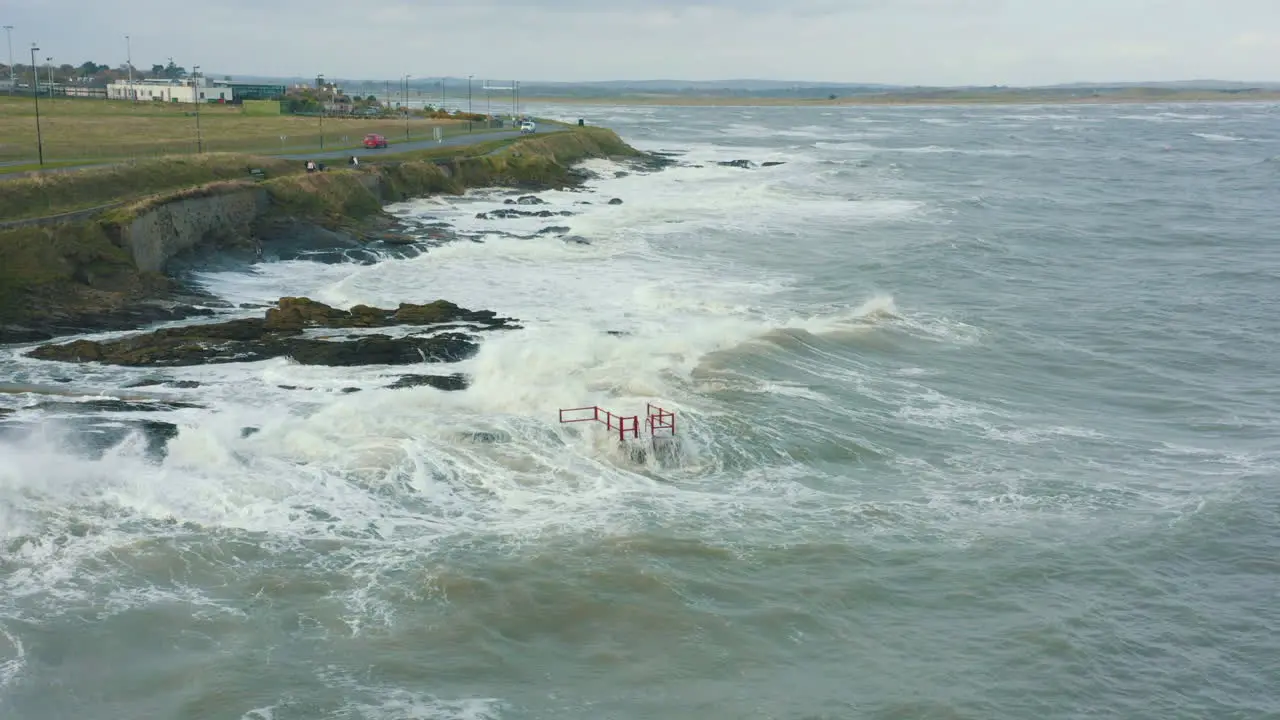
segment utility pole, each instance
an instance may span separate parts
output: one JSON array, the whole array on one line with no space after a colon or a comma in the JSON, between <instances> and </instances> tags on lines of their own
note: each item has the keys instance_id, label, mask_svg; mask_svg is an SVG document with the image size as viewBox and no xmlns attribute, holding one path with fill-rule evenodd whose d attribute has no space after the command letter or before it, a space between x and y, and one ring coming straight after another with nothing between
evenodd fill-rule
<instances>
[{"instance_id":1,"label":"utility pole","mask_svg":"<svg viewBox=\"0 0 1280 720\"><path fill-rule=\"evenodd\" d=\"M38 101L39 97L38 84L38 71L36 67L36 53L40 48L33 44L31 48L31 63L33 79L33 99L35 103L35 112L37 132L39 164L43 167L43 150Z\"/></svg>"},{"instance_id":2,"label":"utility pole","mask_svg":"<svg viewBox=\"0 0 1280 720\"><path fill-rule=\"evenodd\" d=\"M407 73L404 77L404 94L405 100L403 112L404 112L405 128L405 138L407 142L410 138L409 131L409 80L412 76Z\"/></svg>"},{"instance_id":3,"label":"utility pole","mask_svg":"<svg viewBox=\"0 0 1280 720\"><path fill-rule=\"evenodd\" d=\"M491 129L492 116L491 97L490 93L489 80L484 80L484 88L486 96L486 129Z\"/></svg>"},{"instance_id":4,"label":"utility pole","mask_svg":"<svg viewBox=\"0 0 1280 720\"><path fill-rule=\"evenodd\" d=\"M51 101L54 95L54 88L53 67L51 63L53 57L46 57L48 80L50 99Z\"/></svg>"},{"instance_id":5,"label":"utility pole","mask_svg":"<svg viewBox=\"0 0 1280 720\"><path fill-rule=\"evenodd\" d=\"M16 77L13 59L13 54L11 33L14 28L12 25L4 25L7 37L7 41L9 64L9 72L10 80L9 95L13 96L16 86Z\"/></svg>"},{"instance_id":6,"label":"utility pole","mask_svg":"<svg viewBox=\"0 0 1280 720\"><path fill-rule=\"evenodd\" d=\"M447 77L442 76L441 82L442 90L442 94L441 109L447 113L447 99L446 95Z\"/></svg>"},{"instance_id":7,"label":"utility pole","mask_svg":"<svg viewBox=\"0 0 1280 720\"><path fill-rule=\"evenodd\" d=\"M472 132L472 117L473 113L472 104L472 75L468 75L468 132Z\"/></svg>"},{"instance_id":8,"label":"utility pole","mask_svg":"<svg viewBox=\"0 0 1280 720\"><path fill-rule=\"evenodd\" d=\"M200 107L201 103L200 92L200 86L197 85L198 79L199 65L194 65L192 72L192 79L193 99L196 109L195 113L197 134L197 148L198 154L202 154L203 150L202 143L202 135L200 123Z\"/></svg>"}]
</instances>

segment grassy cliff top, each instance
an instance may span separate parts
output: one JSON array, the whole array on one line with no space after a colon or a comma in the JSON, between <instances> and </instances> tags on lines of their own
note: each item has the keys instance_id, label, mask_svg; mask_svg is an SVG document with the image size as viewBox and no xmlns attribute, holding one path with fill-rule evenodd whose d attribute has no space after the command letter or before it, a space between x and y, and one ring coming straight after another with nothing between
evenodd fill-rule
<instances>
[{"instance_id":1,"label":"grassy cliff top","mask_svg":"<svg viewBox=\"0 0 1280 720\"><path fill-rule=\"evenodd\" d=\"M305 173L301 161L231 153L207 153L202 155L184 155L17 177L0 180L0 221L45 217L93 208L139 203L153 196L170 195L213 183L232 181L252 182L251 169L261 169L268 180ZM636 153L610 130L590 127L569 129L549 134L508 138L463 146L381 155L375 160L368 160L365 167L410 161L440 160L511 153L554 156L573 149L581 149L583 158L589 153L626 156Z\"/></svg>"}]
</instances>

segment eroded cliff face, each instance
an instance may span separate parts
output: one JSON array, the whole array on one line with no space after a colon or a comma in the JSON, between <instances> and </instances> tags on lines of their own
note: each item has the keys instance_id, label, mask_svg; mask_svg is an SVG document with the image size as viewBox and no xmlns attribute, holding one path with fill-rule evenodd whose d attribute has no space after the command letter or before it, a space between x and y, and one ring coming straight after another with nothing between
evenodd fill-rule
<instances>
[{"instance_id":1,"label":"eroded cliff face","mask_svg":"<svg viewBox=\"0 0 1280 720\"><path fill-rule=\"evenodd\" d=\"M503 185L533 189L569 186L581 181L570 166L590 157L647 157L622 142L614 132L598 128L569 130L521 140L493 154L444 160L406 161L274 178L263 182L227 181L155 196L95 219L50 226L0 231L0 343L28 342L77 332L136 328L153 322L212 312L164 276L173 259L191 251L209 252L231 247L255 250L275 236L306 234L338 238L354 244L387 227L384 203L439 193L460 193L469 188Z\"/></svg>"},{"instance_id":2,"label":"eroded cliff face","mask_svg":"<svg viewBox=\"0 0 1280 720\"><path fill-rule=\"evenodd\" d=\"M137 270L144 272L163 272L169 260L180 253L211 243L218 245L242 243L250 239L252 225L270 209L269 195L265 189L255 188L202 197L179 200L154 207L120 228L120 246L130 255Z\"/></svg>"}]
</instances>

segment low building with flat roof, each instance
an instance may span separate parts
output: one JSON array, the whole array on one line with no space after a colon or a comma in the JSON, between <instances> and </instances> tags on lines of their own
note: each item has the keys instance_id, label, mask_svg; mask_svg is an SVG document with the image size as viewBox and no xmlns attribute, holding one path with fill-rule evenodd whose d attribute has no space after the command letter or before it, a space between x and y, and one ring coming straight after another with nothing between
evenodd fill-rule
<instances>
[{"instance_id":1,"label":"low building with flat roof","mask_svg":"<svg viewBox=\"0 0 1280 720\"><path fill-rule=\"evenodd\" d=\"M237 81L221 81L217 84L230 87L233 93L233 97L236 101L249 100L278 100L283 98L286 93L286 86L282 85L263 84Z\"/></svg>"},{"instance_id":2,"label":"low building with flat roof","mask_svg":"<svg viewBox=\"0 0 1280 720\"><path fill-rule=\"evenodd\" d=\"M199 101L209 103L233 101L233 90L224 84L211 82L206 78L198 77L177 80L165 79L148 79L107 84L108 99L192 103Z\"/></svg>"}]
</instances>

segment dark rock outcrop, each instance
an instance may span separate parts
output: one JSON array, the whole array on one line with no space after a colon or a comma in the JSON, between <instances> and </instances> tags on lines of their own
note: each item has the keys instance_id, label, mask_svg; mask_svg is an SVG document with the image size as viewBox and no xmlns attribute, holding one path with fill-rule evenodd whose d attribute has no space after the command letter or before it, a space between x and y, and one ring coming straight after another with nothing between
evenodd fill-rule
<instances>
[{"instance_id":1,"label":"dark rock outcrop","mask_svg":"<svg viewBox=\"0 0 1280 720\"><path fill-rule=\"evenodd\" d=\"M182 381L167 381L160 379L145 379L126 384L122 387L129 389L151 387L162 385L173 388L189 389L201 387L201 383L197 381L184 380Z\"/></svg>"},{"instance_id":2,"label":"dark rock outcrop","mask_svg":"<svg viewBox=\"0 0 1280 720\"><path fill-rule=\"evenodd\" d=\"M58 401L54 400L41 402L34 404L29 408L40 410L60 410L78 413L87 412L149 412L199 408L205 406L191 403L172 401L145 401L110 399L96 399L85 401Z\"/></svg>"},{"instance_id":3,"label":"dark rock outcrop","mask_svg":"<svg viewBox=\"0 0 1280 720\"><path fill-rule=\"evenodd\" d=\"M780 166L786 163L782 161L768 161L762 163L760 167L771 167Z\"/></svg>"},{"instance_id":4,"label":"dark rock outcrop","mask_svg":"<svg viewBox=\"0 0 1280 720\"><path fill-rule=\"evenodd\" d=\"M619 198L611 198L608 203L610 205L623 205L623 200Z\"/></svg>"},{"instance_id":5,"label":"dark rock outcrop","mask_svg":"<svg viewBox=\"0 0 1280 720\"><path fill-rule=\"evenodd\" d=\"M501 208L490 211L479 213L475 216L478 219L505 219L529 217L547 218L559 216L571 216L575 214L571 211L553 211L549 210L531 211L526 211L514 209Z\"/></svg>"},{"instance_id":6,"label":"dark rock outcrop","mask_svg":"<svg viewBox=\"0 0 1280 720\"><path fill-rule=\"evenodd\" d=\"M738 160L724 161L718 161L716 165L727 167L736 167L745 169L749 169L753 167L753 165L749 160L743 159L736 159Z\"/></svg>"},{"instance_id":7,"label":"dark rock outcrop","mask_svg":"<svg viewBox=\"0 0 1280 720\"><path fill-rule=\"evenodd\" d=\"M547 202L533 195L526 195L513 199L508 199L504 201L505 204L532 205L543 205Z\"/></svg>"},{"instance_id":8,"label":"dark rock outcrop","mask_svg":"<svg viewBox=\"0 0 1280 720\"><path fill-rule=\"evenodd\" d=\"M469 384L465 375L459 374L446 375L448 376L428 375L405 375L394 383L385 387L389 389L403 389L416 387L429 386L444 391L458 391L465 390Z\"/></svg>"},{"instance_id":9,"label":"dark rock outcrop","mask_svg":"<svg viewBox=\"0 0 1280 720\"><path fill-rule=\"evenodd\" d=\"M493 330L515 326L490 311L472 311L442 300L423 305L403 304L393 310L360 305L344 311L304 298L283 298L261 318L236 319L220 323L169 328L107 341L79 340L63 344L45 344L26 354L38 359L72 362L93 362L129 366L183 366L255 361L286 356L301 364L334 366L414 364L424 362L455 362L474 354L478 346L470 336L461 332L437 332L442 325L472 330ZM430 332L394 337L382 334L360 335L337 339L304 336L306 331L315 328L343 329L392 327L396 326L418 327Z\"/></svg>"}]
</instances>

